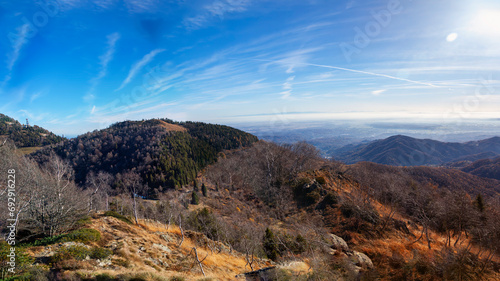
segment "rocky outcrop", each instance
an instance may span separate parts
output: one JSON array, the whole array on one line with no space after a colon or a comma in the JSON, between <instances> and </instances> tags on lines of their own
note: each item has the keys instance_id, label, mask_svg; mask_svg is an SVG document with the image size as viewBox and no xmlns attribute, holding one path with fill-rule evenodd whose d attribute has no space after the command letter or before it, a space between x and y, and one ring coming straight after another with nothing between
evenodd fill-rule
<instances>
[{"instance_id":1,"label":"rocky outcrop","mask_svg":"<svg viewBox=\"0 0 500 281\"><path fill-rule=\"evenodd\" d=\"M331 248L335 249L336 250L342 250L343 252L347 252L349 251L349 247L345 240L338 236L334 234L329 234L330 244L331 242Z\"/></svg>"},{"instance_id":2,"label":"rocky outcrop","mask_svg":"<svg viewBox=\"0 0 500 281\"><path fill-rule=\"evenodd\" d=\"M354 265L363 269L373 269L374 267L373 263L369 257L365 254L360 252L354 251L353 251L350 257Z\"/></svg>"},{"instance_id":3,"label":"rocky outcrop","mask_svg":"<svg viewBox=\"0 0 500 281\"><path fill-rule=\"evenodd\" d=\"M328 239L329 237L330 246L331 250L330 253L338 258L342 259L350 264L350 268L352 268L355 273L358 274L363 270L369 270L374 268L372 260L365 254L361 252L351 250L345 240L338 236L334 234L329 234Z\"/></svg>"}]
</instances>

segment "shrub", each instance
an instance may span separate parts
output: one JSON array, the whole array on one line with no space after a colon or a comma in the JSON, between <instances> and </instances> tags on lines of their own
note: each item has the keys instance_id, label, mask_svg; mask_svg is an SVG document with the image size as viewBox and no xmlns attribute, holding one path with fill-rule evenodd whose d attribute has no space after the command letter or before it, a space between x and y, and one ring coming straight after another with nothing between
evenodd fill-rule
<instances>
[{"instance_id":1,"label":"shrub","mask_svg":"<svg viewBox=\"0 0 500 281\"><path fill-rule=\"evenodd\" d=\"M80 245L74 245L70 246L62 247L51 257L51 262L56 263L65 260L73 259L78 260L82 260L86 258L90 253L90 251L87 247Z\"/></svg>"},{"instance_id":2,"label":"shrub","mask_svg":"<svg viewBox=\"0 0 500 281\"><path fill-rule=\"evenodd\" d=\"M298 234L296 237L294 242L290 247L295 254L299 254L304 253L307 247L307 241L302 235Z\"/></svg>"},{"instance_id":3,"label":"shrub","mask_svg":"<svg viewBox=\"0 0 500 281\"><path fill-rule=\"evenodd\" d=\"M328 192L327 194L320 203L318 207L322 209L326 208L326 206L338 205L338 196L335 194L331 192Z\"/></svg>"},{"instance_id":4,"label":"shrub","mask_svg":"<svg viewBox=\"0 0 500 281\"><path fill-rule=\"evenodd\" d=\"M70 241L86 243L91 242L96 242L100 240L101 239L101 235L99 231L98 231L94 229L85 228L77 230L62 236L61 242L66 242Z\"/></svg>"},{"instance_id":5,"label":"shrub","mask_svg":"<svg viewBox=\"0 0 500 281\"><path fill-rule=\"evenodd\" d=\"M100 274L96 276L95 275L95 280L98 281L114 281L119 279L113 277L110 275L106 273L102 273L104 274Z\"/></svg>"},{"instance_id":6,"label":"shrub","mask_svg":"<svg viewBox=\"0 0 500 281\"><path fill-rule=\"evenodd\" d=\"M52 236L43 238L35 241L34 242L25 244L27 246L44 246L54 244L60 242L61 240L65 235L66 234L62 234L60 235Z\"/></svg>"},{"instance_id":7,"label":"shrub","mask_svg":"<svg viewBox=\"0 0 500 281\"><path fill-rule=\"evenodd\" d=\"M79 242L83 243L96 242L100 240L101 236L100 232L94 229L85 228L79 229L69 233L48 237L43 238L32 243L24 244L27 246L44 246L58 243L67 242Z\"/></svg>"},{"instance_id":8,"label":"shrub","mask_svg":"<svg viewBox=\"0 0 500 281\"><path fill-rule=\"evenodd\" d=\"M74 245L70 246L62 247L51 257L51 263L56 263L60 262L64 260L72 260L70 259L79 260L84 260L88 256L93 259L103 259L109 257L112 253L112 251L108 249L96 247L94 248L88 248L82 245Z\"/></svg>"},{"instance_id":9,"label":"shrub","mask_svg":"<svg viewBox=\"0 0 500 281\"><path fill-rule=\"evenodd\" d=\"M90 252L90 257L93 259L104 259L112 255L113 252L109 249L97 247L93 248L92 248Z\"/></svg>"},{"instance_id":10,"label":"shrub","mask_svg":"<svg viewBox=\"0 0 500 281\"><path fill-rule=\"evenodd\" d=\"M193 191L192 194L191 204L196 205L200 204L199 203L199 197L196 191Z\"/></svg>"},{"instance_id":11,"label":"shrub","mask_svg":"<svg viewBox=\"0 0 500 281\"><path fill-rule=\"evenodd\" d=\"M265 232L265 235L263 241L263 245L264 251L267 257L272 260L276 261L279 255L279 249L277 243L276 238L273 232L268 228L267 228Z\"/></svg>"},{"instance_id":12,"label":"shrub","mask_svg":"<svg viewBox=\"0 0 500 281\"><path fill-rule=\"evenodd\" d=\"M194 230L201 233L205 234L209 239L216 240L220 240L220 227L214 214L213 214L206 208L196 211L192 212L189 216L187 220L190 227Z\"/></svg>"},{"instance_id":13,"label":"shrub","mask_svg":"<svg viewBox=\"0 0 500 281\"><path fill-rule=\"evenodd\" d=\"M320 176L315 178L317 179L316 180L319 184L324 185L326 184L326 181L324 177Z\"/></svg>"},{"instance_id":14,"label":"shrub","mask_svg":"<svg viewBox=\"0 0 500 281\"><path fill-rule=\"evenodd\" d=\"M104 213L104 216L107 216L114 217L129 224L133 224L133 222L128 218L127 217L120 214L114 211L108 211Z\"/></svg>"},{"instance_id":15,"label":"shrub","mask_svg":"<svg viewBox=\"0 0 500 281\"><path fill-rule=\"evenodd\" d=\"M91 217L89 216L85 216L77 221L77 225L82 226L84 226L90 223L91 223Z\"/></svg>"},{"instance_id":16,"label":"shrub","mask_svg":"<svg viewBox=\"0 0 500 281\"><path fill-rule=\"evenodd\" d=\"M185 278L180 276L173 276L175 277L171 277L169 281L185 281Z\"/></svg>"},{"instance_id":17,"label":"shrub","mask_svg":"<svg viewBox=\"0 0 500 281\"><path fill-rule=\"evenodd\" d=\"M202 188L202 193L204 197L207 197L207 191L208 193L207 188L204 182L202 185L202 186L201 190Z\"/></svg>"},{"instance_id":18,"label":"shrub","mask_svg":"<svg viewBox=\"0 0 500 281\"><path fill-rule=\"evenodd\" d=\"M316 183L312 183L306 179L299 179L293 188L294 199L296 200L299 207L307 207L317 203L321 197L321 186Z\"/></svg>"}]
</instances>

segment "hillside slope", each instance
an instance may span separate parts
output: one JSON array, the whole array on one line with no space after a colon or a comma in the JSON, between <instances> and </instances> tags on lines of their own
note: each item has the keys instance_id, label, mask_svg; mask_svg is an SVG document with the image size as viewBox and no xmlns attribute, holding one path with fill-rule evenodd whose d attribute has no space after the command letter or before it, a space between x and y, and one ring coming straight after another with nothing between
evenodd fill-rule
<instances>
[{"instance_id":1,"label":"hillside slope","mask_svg":"<svg viewBox=\"0 0 500 281\"><path fill-rule=\"evenodd\" d=\"M187 280L198 280L203 279L205 274L207 278L212 278L216 280L235 280L237 275L250 271L243 254L233 250L220 242L212 241L202 234L196 232L184 230L184 237L179 227L150 221L142 221L140 225L129 224L114 217L101 215L95 215L93 219L85 226L84 230L92 229L100 232L100 240L83 243L79 242L65 242L42 246L29 247L28 252L39 261L52 261L56 274L61 278L77 275L81 278L95 280L116 280L111 278L122 278L117 280L129 280L126 278L144 278L136 280L144 280L148 277L157 280L167 280L173 277L181 277ZM66 259L55 262L57 255L72 247L97 248L103 252L109 251L109 256L98 259L91 257L83 260L71 254L65 257ZM253 266L257 269L268 267L274 264L268 260L256 259ZM194 247L200 260L206 257L202 264L204 275L196 260ZM109 279L103 279L106 275Z\"/></svg>"},{"instance_id":2,"label":"hillside slope","mask_svg":"<svg viewBox=\"0 0 500 281\"><path fill-rule=\"evenodd\" d=\"M492 159L484 159L476 161L466 166L461 169L463 171L477 176L494 179L500 180L500 157Z\"/></svg>"},{"instance_id":3,"label":"hillside slope","mask_svg":"<svg viewBox=\"0 0 500 281\"><path fill-rule=\"evenodd\" d=\"M500 195L500 181L498 180L485 178L464 172L459 170L439 167L427 167L423 166L413 167L398 167L368 162L361 162L350 166L349 172L355 175L360 179L366 182L370 182L374 186L387 182L391 179L397 179L397 183L403 183L408 185L413 182L422 185L429 185L454 191L465 191L473 197L480 193L484 195L493 196Z\"/></svg>"},{"instance_id":4,"label":"hillside slope","mask_svg":"<svg viewBox=\"0 0 500 281\"><path fill-rule=\"evenodd\" d=\"M258 140L255 136L230 127L196 122L186 122L180 123L165 119L153 119L142 121L128 121L117 123L106 129L88 133L36 152L32 156L37 162L42 163L46 162L52 152L70 162L75 171L75 182L83 187L89 173L107 172L115 176L114 187L121 188L124 179L120 177L129 172L133 172L139 174L144 184L148 186L147 195L154 196L167 189L177 187L188 184L193 181L200 170L217 160L218 154L227 149L235 149L248 146Z\"/></svg>"},{"instance_id":5,"label":"hillside slope","mask_svg":"<svg viewBox=\"0 0 500 281\"><path fill-rule=\"evenodd\" d=\"M0 137L7 137L14 142L14 143L18 148L29 147L36 147L54 144L61 142L64 138L56 135L53 133L45 129L35 125L33 126L24 126L16 120L10 117L0 113Z\"/></svg>"},{"instance_id":6,"label":"hillside slope","mask_svg":"<svg viewBox=\"0 0 500 281\"><path fill-rule=\"evenodd\" d=\"M417 139L406 136L399 135L380 140L374 141L370 143L356 146L348 151L342 151L335 158L350 164L362 161L367 161L382 164L398 166L440 165L453 161L464 160L474 161L486 157L500 155L500 137L495 137L488 139L463 143L442 142L428 139Z\"/></svg>"}]
</instances>

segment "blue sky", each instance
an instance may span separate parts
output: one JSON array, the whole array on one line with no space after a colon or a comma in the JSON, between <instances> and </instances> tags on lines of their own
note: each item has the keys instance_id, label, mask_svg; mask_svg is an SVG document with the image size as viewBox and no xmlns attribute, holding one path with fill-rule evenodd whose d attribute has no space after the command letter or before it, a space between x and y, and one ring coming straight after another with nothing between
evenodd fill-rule
<instances>
[{"instance_id":1,"label":"blue sky","mask_svg":"<svg viewBox=\"0 0 500 281\"><path fill-rule=\"evenodd\" d=\"M356 1L294 0L70 0L13 1L0 0L0 56L0 112L22 121L29 117L31 123L45 127L59 134L74 135L105 127L117 121L162 117L229 124L248 122L265 122L277 119L302 120L348 119L353 120L434 120L439 122L454 119L500 118L500 3L496 1L445 0L441 1L411 0Z\"/></svg>"}]
</instances>

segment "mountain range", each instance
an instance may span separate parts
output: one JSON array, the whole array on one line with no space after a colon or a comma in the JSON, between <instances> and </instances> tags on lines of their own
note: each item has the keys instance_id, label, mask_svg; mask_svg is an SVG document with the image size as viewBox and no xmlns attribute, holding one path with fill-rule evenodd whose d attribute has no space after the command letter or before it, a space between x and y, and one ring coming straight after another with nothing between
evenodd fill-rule
<instances>
[{"instance_id":1,"label":"mountain range","mask_svg":"<svg viewBox=\"0 0 500 281\"><path fill-rule=\"evenodd\" d=\"M428 139L418 139L401 135L396 135L388 138L354 146L348 147L338 150L334 157L338 160L350 164L362 161L367 161L382 164L398 166L444 165L447 163L458 161L474 161L486 158L492 158L496 156L500 156L500 137L495 137L487 139L462 143L452 142L444 142Z\"/></svg>"}]
</instances>

